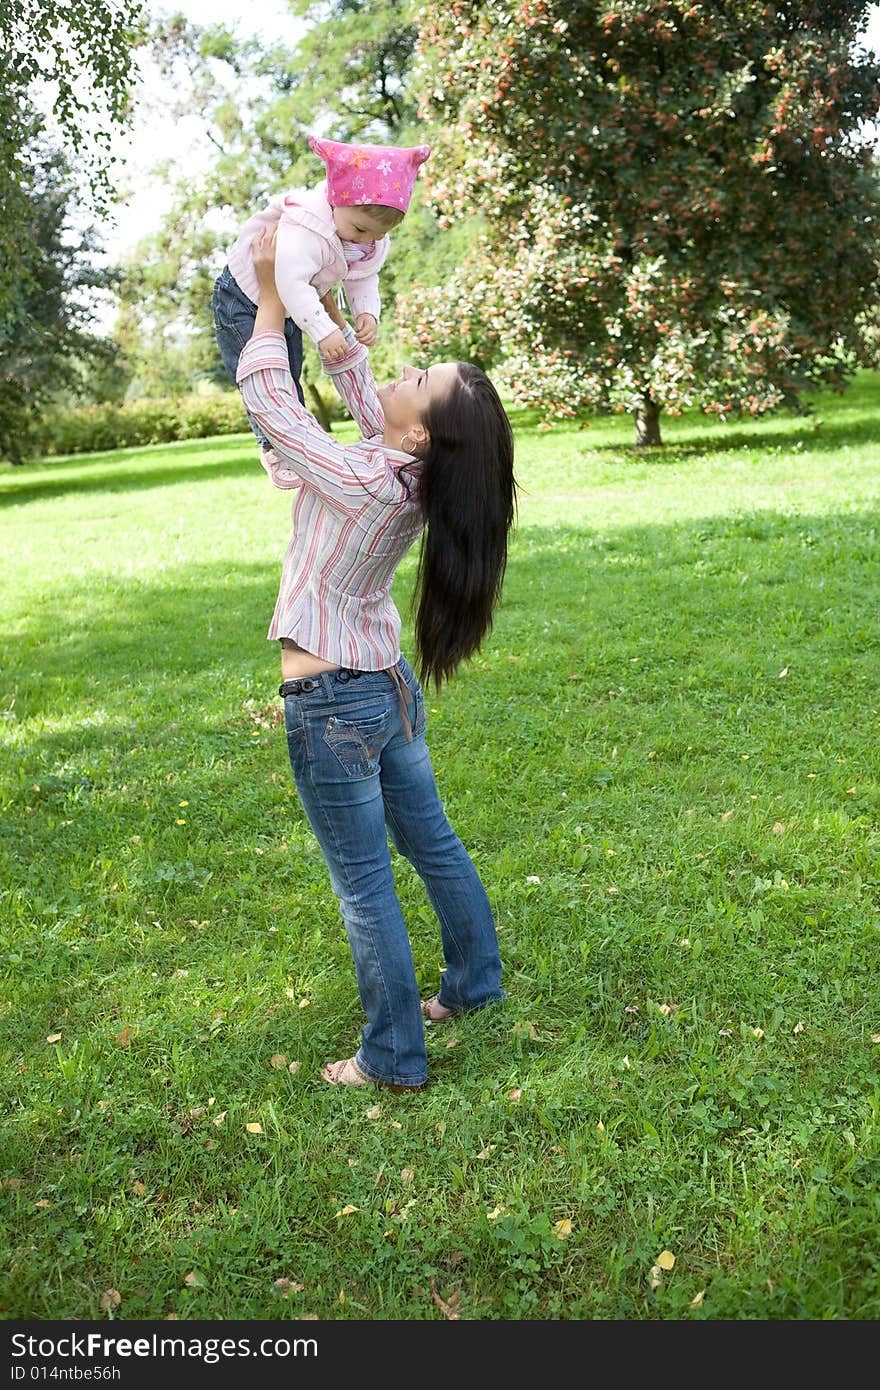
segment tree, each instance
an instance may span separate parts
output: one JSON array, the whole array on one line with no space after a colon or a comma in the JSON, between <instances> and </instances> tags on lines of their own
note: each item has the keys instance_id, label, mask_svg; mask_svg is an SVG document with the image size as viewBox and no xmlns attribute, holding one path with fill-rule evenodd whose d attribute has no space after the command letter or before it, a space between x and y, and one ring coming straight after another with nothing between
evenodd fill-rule
<instances>
[{"instance_id":1,"label":"tree","mask_svg":"<svg viewBox=\"0 0 880 1390\"><path fill-rule=\"evenodd\" d=\"M59 137L80 163L96 209L106 210L111 196L110 145L113 128L122 128L127 121L134 70L133 49L139 30L144 0L19 0L4 0L0 10L0 207L0 322L31 266L27 230L32 208L26 152L31 138L35 92L39 87L49 93Z\"/></svg>"},{"instance_id":2,"label":"tree","mask_svg":"<svg viewBox=\"0 0 880 1390\"><path fill-rule=\"evenodd\" d=\"M659 414L698 404L708 411L762 413L824 382L843 386L863 350L855 320L876 282L877 192L860 128L880 107L880 67L874 55L858 54L853 43L870 7L855 0L739 0L715 4L629 0L454 0L449 6L430 3L423 12L416 81L422 95L420 113L437 148L426 170L431 205L447 224L491 208L476 249L446 287L410 293L399 313L418 345L438 350L477 348L485 359L504 362L503 374L520 401L538 404L557 417L604 405L634 411L638 444L660 443Z\"/></svg>"},{"instance_id":3,"label":"tree","mask_svg":"<svg viewBox=\"0 0 880 1390\"><path fill-rule=\"evenodd\" d=\"M30 256L28 276L20 283L16 300L0 323L0 455L19 465L39 445L41 409L65 390L77 395L89 369L105 370L113 364L114 344L90 332L92 312L78 296L80 291L107 287L108 272L96 268L97 239L93 228L77 229L72 178L65 156L33 135L20 155L22 187L26 189L28 214L27 233Z\"/></svg>"}]
</instances>

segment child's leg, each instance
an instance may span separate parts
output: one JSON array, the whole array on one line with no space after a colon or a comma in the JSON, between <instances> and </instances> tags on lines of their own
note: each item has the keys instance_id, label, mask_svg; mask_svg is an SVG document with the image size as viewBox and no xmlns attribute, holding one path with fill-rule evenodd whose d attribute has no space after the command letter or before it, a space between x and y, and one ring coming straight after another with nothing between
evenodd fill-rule
<instances>
[{"instance_id":1,"label":"child's leg","mask_svg":"<svg viewBox=\"0 0 880 1390\"><path fill-rule=\"evenodd\" d=\"M212 306L217 345L224 365L234 384L241 352L253 333L257 307L241 290L228 268L224 268L214 285ZM263 448L269 448L269 442L250 415L246 412L250 427Z\"/></svg>"},{"instance_id":2,"label":"child's leg","mask_svg":"<svg viewBox=\"0 0 880 1390\"><path fill-rule=\"evenodd\" d=\"M303 357L303 348L302 333L299 327L293 319L289 317L285 319L284 330L288 351L288 355L291 374L300 403L305 404L301 380Z\"/></svg>"}]
</instances>

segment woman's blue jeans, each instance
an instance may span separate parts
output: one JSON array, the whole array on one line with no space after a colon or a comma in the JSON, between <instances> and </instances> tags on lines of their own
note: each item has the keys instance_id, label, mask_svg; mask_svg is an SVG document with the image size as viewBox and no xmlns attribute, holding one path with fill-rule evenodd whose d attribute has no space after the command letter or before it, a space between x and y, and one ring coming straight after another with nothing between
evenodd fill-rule
<instances>
[{"instance_id":1,"label":"woman's blue jeans","mask_svg":"<svg viewBox=\"0 0 880 1390\"><path fill-rule=\"evenodd\" d=\"M375 1081L407 1086L421 1086L428 1076L424 1024L410 943L395 888L388 836L421 876L439 921L444 959L439 996L442 1005L454 1011L475 1010L504 997L496 929L488 897L471 858L450 825L439 797L426 743L424 694L409 664L402 656L397 666L410 694L407 709L413 737L407 741L397 686L386 672L363 672L356 678L337 680L333 671L312 678L315 689L285 696L285 725L290 761L303 807L323 852L350 943L361 1003L367 1018L356 1059L361 1069Z\"/></svg>"}]
</instances>

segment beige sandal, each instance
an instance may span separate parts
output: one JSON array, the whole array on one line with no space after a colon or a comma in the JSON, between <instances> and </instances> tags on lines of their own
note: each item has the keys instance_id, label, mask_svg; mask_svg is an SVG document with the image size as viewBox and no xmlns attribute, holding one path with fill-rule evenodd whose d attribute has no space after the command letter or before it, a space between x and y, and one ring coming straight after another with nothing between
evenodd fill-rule
<instances>
[{"instance_id":1,"label":"beige sandal","mask_svg":"<svg viewBox=\"0 0 880 1390\"><path fill-rule=\"evenodd\" d=\"M371 1084L389 1089L396 1092L415 1091L422 1089L421 1086L407 1086L376 1080L363 1072L353 1057L339 1061L327 1063L321 1068L321 1077L331 1084L340 1086L353 1085L359 1086Z\"/></svg>"},{"instance_id":2,"label":"beige sandal","mask_svg":"<svg viewBox=\"0 0 880 1390\"><path fill-rule=\"evenodd\" d=\"M456 1011L448 1009L439 1002L439 996L435 995L428 999L420 1001L420 1007L423 1018L430 1023L442 1022L456 1015Z\"/></svg>"}]
</instances>

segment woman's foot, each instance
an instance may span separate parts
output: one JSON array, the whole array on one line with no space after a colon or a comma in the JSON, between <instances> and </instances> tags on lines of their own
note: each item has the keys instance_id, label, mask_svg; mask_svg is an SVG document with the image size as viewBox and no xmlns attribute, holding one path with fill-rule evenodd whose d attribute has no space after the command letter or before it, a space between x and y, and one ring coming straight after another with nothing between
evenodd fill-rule
<instances>
[{"instance_id":1,"label":"woman's foot","mask_svg":"<svg viewBox=\"0 0 880 1390\"><path fill-rule=\"evenodd\" d=\"M361 1086L371 1084L399 1092L421 1090L421 1086L405 1086L376 1080L363 1072L358 1065L354 1057L327 1063L321 1068L321 1075L323 1079L331 1084L340 1086L353 1085Z\"/></svg>"},{"instance_id":2,"label":"woman's foot","mask_svg":"<svg viewBox=\"0 0 880 1390\"><path fill-rule=\"evenodd\" d=\"M456 1011L448 1009L439 1002L439 996L435 995L429 999L421 1001L420 1006L422 1015L426 1022L441 1022L455 1016Z\"/></svg>"}]
</instances>

